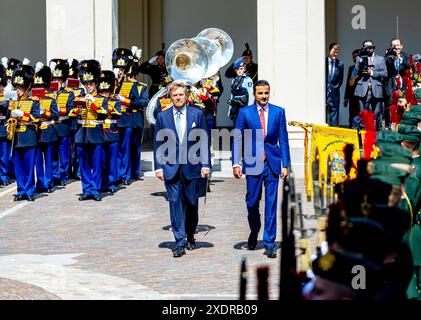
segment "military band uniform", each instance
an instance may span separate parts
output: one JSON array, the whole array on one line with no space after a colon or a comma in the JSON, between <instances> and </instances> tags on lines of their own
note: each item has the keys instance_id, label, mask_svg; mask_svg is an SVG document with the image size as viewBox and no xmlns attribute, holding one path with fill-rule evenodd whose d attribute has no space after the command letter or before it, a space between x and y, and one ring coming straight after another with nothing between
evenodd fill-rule
<instances>
[{"instance_id":1,"label":"military band uniform","mask_svg":"<svg viewBox=\"0 0 421 320\"><path fill-rule=\"evenodd\" d=\"M150 76L152 81L152 85L150 86L149 93L149 99L151 99L162 87L167 81L168 77L168 72L164 64L163 66L162 66L158 64L152 64L148 61L146 61L140 65L139 70L140 73L146 74Z\"/></svg>"},{"instance_id":2,"label":"military band uniform","mask_svg":"<svg viewBox=\"0 0 421 320\"><path fill-rule=\"evenodd\" d=\"M16 200L21 200L26 197L29 200L33 200L35 192L35 159L38 140L36 128L40 115L40 107L38 98L34 97L24 97L19 101L11 101L9 105L9 109L12 113L15 110L19 110L23 112L22 117L18 117L16 131L14 138L13 155L13 161L17 186L17 195Z\"/></svg>"},{"instance_id":3,"label":"military band uniform","mask_svg":"<svg viewBox=\"0 0 421 320\"><path fill-rule=\"evenodd\" d=\"M10 161L9 157L10 151L10 143L7 139L6 123L9 117L8 102L4 100L3 94L4 93L0 92L0 185L9 185L9 179Z\"/></svg>"},{"instance_id":4,"label":"military band uniform","mask_svg":"<svg viewBox=\"0 0 421 320\"><path fill-rule=\"evenodd\" d=\"M103 145L105 140L103 130L103 122L107 117L108 112L107 99L94 94L95 102L86 101L88 107L84 108L74 108L69 115L72 117L77 117L79 127L75 137L75 141L79 158L83 196L95 198L99 198L101 194L102 167L104 159L104 152Z\"/></svg>"},{"instance_id":5,"label":"military band uniform","mask_svg":"<svg viewBox=\"0 0 421 320\"><path fill-rule=\"evenodd\" d=\"M36 192L42 192L44 191L51 192L53 185L53 167L52 169L54 154L54 148L58 140L58 135L54 124L58 119L58 108L55 100L52 95L47 95L45 99L40 99L40 119L38 129L38 146L36 154L36 173L37 177L36 188Z\"/></svg>"},{"instance_id":6,"label":"military band uniform","mask_svg":"<svg viewBox=\"0 0 421 320\"><path fill-rule=\"evenodd\" d=\"M113 194L118 188L118 162L120 147L120 139L119 130L117 122L121 115L121 105L119 101L113 99L108 101L108 118L104 122L103 126L104 134L104 143L105 161L104 161L102 189L104 191L111 191Z\"/></svg>"}]
</instances>

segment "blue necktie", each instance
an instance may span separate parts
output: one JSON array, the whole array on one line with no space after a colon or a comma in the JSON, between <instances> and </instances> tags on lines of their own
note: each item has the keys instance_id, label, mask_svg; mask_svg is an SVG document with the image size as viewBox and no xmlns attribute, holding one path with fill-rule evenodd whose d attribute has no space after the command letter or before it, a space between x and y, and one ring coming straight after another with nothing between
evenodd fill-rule
<instances>
[{"instance_id":1,"label":"blue necktie","mask_svg":"<svg viewBox=\"0 0 421 320\"><path fill-rule=\"evenodd\" d=\"M182 128L182 121L181 117L182 113L181 110L178 110L176 113L176 119L175 123L178 136L180 141L184 140L183 139L182 133L183 135Z\"/></svg>"}]
</instances>

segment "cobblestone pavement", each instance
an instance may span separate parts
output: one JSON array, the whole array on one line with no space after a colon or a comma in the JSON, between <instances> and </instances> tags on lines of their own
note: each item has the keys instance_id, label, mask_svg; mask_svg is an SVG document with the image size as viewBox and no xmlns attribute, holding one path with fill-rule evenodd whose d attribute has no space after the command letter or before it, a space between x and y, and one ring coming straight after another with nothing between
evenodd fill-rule
<instances>
[{"instance_id":1,"label":"cobblestone pavement","mask_svg":"<svg viewBox=\"0 0 421 320\"><path fill-rule=\"evenodd\" d=\"M249 231L246 217L245 196L245 179L221 178L214 176L206 206L200 201L198 233L196 237L198 248L175 260L171 252L173 237L170 229L169 211L163 184L156 179L147 175L141 181L137 181L112 196L106 195L101 203L92 201L80 202L76 199L81 192L80 182L75 182L46 196L40 197L33 203L24 202L18 204L12 201L15 185L0 189L0 299L238 299L238 293L240 264L243 258L247 258L248 274L248 298L256 299L256 267L270 266L270 297L276 300L278 293L280 258L270 259L263 255L264 250L261 242L255 251L245 250ZM307 216L313 214L312 203L304 203L304 211ZM298 191L303 192L303 180L297 180ZM306 227L314 227L314 221L305 220ZM281 229L278 225L278 236Z\"/></svg>"}]
</instances>

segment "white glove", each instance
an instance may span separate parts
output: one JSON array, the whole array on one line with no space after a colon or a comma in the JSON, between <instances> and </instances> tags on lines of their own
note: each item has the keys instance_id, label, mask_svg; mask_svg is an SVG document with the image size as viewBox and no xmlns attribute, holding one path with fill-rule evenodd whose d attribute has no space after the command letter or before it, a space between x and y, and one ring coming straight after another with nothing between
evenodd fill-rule
<instances>
[{"instance_id":1,"label":"white glove","mask_svg":"<svg viewBox=\"0 0 421 320\"><path fill-rule=\"evenodd\" d=\"M95 102L95 98L90 94L86 94L85 97L86 99L92 103L94 103Z\"/></svg>"},{"instance_id":2,"label":"white glove","mask_svg":"<svg viewBox=\"0 0 421 320\"><path fill-rule=\"evenodd\" d=\"M45 109L40 108L40 115L44 115L46 111Z\"/></svg>"},{"instance_id":3,"label":"white glove","mask_svg":"<svg viewBox=\"0 0 421 320\"><path fill-rule=\"evenodd\" d=\"M157 61L157 56L155 56L151 58L148 62L150 64L155 64Z\"/></svg>"},{"instance_id":4,"label":"white glove","mask_svg":"<svg viewBox=\"0 0 421 320\"><path fill-rule=\"evenodd\" d=\"M24 113L22 110L12 110L11 115L14 118L19 118L23 117Z\"/></svg>"},{"instance_id":5,"label":"white glove","mask_svg":"<svg viewBox=\"0 0 421 320\"><path fill-rule=\"evenodd\" d=\"M122 102L126 101L125 100L125 97L119 94L115 96L118 97L116 98Z\"/></svg>"}]
</instances>

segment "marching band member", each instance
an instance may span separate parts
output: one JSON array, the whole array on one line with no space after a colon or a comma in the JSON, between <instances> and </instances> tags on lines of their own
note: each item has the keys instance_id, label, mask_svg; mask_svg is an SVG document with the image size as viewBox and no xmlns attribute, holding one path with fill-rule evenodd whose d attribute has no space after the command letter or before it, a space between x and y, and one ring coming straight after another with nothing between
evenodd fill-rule
<instances>
[{"instance_id":1,"label":"marching band member","mask_svg":"<svg viewBox=\"0 0 421 320\"><path fill-rule=\"evenodd\" d=\"M105 158L103 172L102 190L114 193L118 190L118 167L119 145L120 137L117 122L121 115L121 106L120 101L113 98L113 94L114 92L116 79L114 73L111 71L102 71L100 76L98 93L102 96L108 99L108 118L104 122L103 126L105 142L104 143Z\"/></svg>"},{"instance_id":2,"label":"marching band member","mask_svg":"<svg viewBox=\"0 0 421 320\"><path fill-rule=\"evenodd\" d=\"M74 92L65 86L69 73L69 65L67 60L61 59L52 59L50 62L50 66L52 73L52 81L59 83L59 87L56 100L59 112L59 117L55 124L58 135L58 139L54 153L53 172L53 178L55 182L63 186L69 181L70 166L71 147L70 140L70 128L71 124L69 118L69 113L73 107L73 102L75 98Z\"/></svg>"},{"instance_id":3,"label":"marching band member","mask_svg":"<svg viewBox=\"0 0 421 320\"><path fill-rule=\"evenodd\" d=\"M121 102L122 108L122 114L118 122L120 133L120 171L119 176L124 185L129 185L132 178L138 179L140 174L140 161L141 145L144 123L143 111L149 102L145 84L139 83L134 79L137 73L137 69L133 64L133 51L123 48L116 48L113 53L113 66L117 75L119 85L116 91L116 98ZM138 59L141 54L141 50L137 49L134 54Z\"/></svg>"},{"instance_id":4,"label":"marching band member","mask_svg":"<svg viewBox=\"0 0 421 320\"><path fill-rule=\"evenodd\" d=\"M97 201L101 201L101 190L102 168L104 156L103 143L104 143L103 122L107 117L107 99L97 95L97 88L100 76L100 65L98 61L94 60L85 60L80 62L79 67L79 77L87 92L83 97L76 98L74 102L75 108L72 109L69 115L71 117L77 117L79 126L75 139L79 160L83 193L79 198L80 201L91 199Z\"/></svg>"},{"instance_id":5,"label":"marching band member","mask_svg":"<svg viewBox=\"0 0 421 320\"><path fill-rule=\"evenodd\" d=\"M10 163L9 158L9 142L7 141L7 137L6 122L9 115L8 108L8 102L4 101L4 97L3 90L7 85L8 79L6 75L6 68L0 63L0 185L6 186L10 183L9 178Z\"/></svg>"},{"instance_id":6,"label":"marching band member","mask_svg":"<svg viewBox=\"0 0 421 320\"><path fill-rule=\"evenodd\" d=\"M54 147L58 140L58 135L54 124L58 119L58 108L53 94L49 94L48 91L51 81L51 69L40 62L37 62L35 69L35 76L32 93L33 97L36 89L40 89L42 92L40 99L40 118L38 130L39 135L38 146L36 154L36 173L37 177L36 188L36 192L45 192L52 193L53 183L52 167L53 163Z\"/></svg>"},{"instance_id":7,"label":"marching band member","mask_svg":"<svg viewBox=\"0 0 421 320\"><path fill-rule=\"evenodd\" d=\"M34 201L35 185L35 158L38 141L36 127L40 117L40 112L39 99L36 97L28 97L28 92L33 84L34 68L26 64L21 64L14 72L12 78L12 86L16 89L18 100L10 102L9 107L10 114L12 119L9 119L9 130L15 131L12 135L13 142L13 160L18 192L14 199L16 201L21 201L25 199L29 201ZM16 120L16 126L12 124Z\"/></svg>"}]
</instances>

